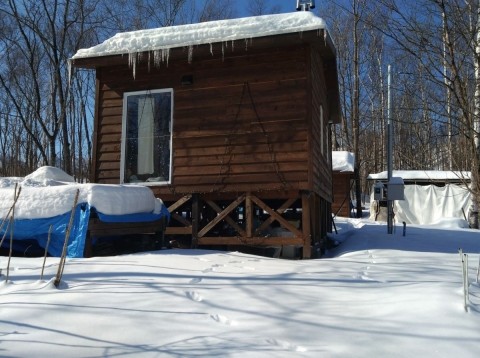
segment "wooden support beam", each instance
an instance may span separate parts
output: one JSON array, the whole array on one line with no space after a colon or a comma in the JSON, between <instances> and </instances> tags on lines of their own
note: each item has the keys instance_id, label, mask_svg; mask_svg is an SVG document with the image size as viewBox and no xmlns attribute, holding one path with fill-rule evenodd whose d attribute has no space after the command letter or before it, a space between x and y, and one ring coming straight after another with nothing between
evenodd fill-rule
<instances>
[{"instance_id":1,"label":"wooden support beam","mask_svg":"<svg viewBox=\"0 0 480 358\"><path fill-rule=\"evenodd\" d=\"M184 226L188 227L192 226L192 223L188 220L187 219L180 215L175 213L171 213L171 219L173 219L177 221L183 225Z\"/></svg>"},{"instance_id":2,"label":"wooden support beam","mask_svg":"<svg viewBox=\"0 0 480 358\"><path fill-rule=\"evenodd\" d=\"M282 227L293 233L295 237L303 237L303 235L301 231L300 231L294 226L285 219L279 214L272 209L262 201L253 195L252 194L251 199L251 200L262 209L265 211L274 218L274 220L278 221Z\"/></svg>"},{"instance_id":3,"label":"wooden support beam","mask_svg":"<svg viewBox=\"0 0 480 358\"><path fill-rule=\"evenodd\" d=\"M286 211L286 209L290 208L291 206L298 198L290 198L277 209L276 212L281 215L282 214ZM271 216L266 220L257 228L256 233L257 234L267 229L269 225L273 223L276 219L272 216Z\"/></svg>"},{"instance_id":4,"label":"wooden support beam","mask_svg":"<svg viewBox=\"0 0 480 358\"><path fill-rule=\"evenodd\" d=\"M226 208L220 213L218 214L216 218L207 224L203 229L199 231L198 235L198 239L204 236L215 226L221 221L233 210L242 202L245 200L245 195L242 195L234 201Z\"/></svg>"},{"instance_id":5,"label":"wooden support beam","mask_svg":"<svg viewBox=\"0 0 480 358\"><path fill-rule=\"evenodd\" d=\"M226 215L225 220L231 227L235 229L240 236L246 236L246 233L230 216ZM223 211L222 210L215 202L208 200L205 202L211 207L219 214Z\"/></svg>"},{"instance_id":6,"label":"wooden support beam","mask_svg":"<svg viewBox=\"0 0 480 358\"><path fill-rule=\"evenodd\" d=\"M303 246L303 258L311 258L311 210L309 197L309 193L302 193L302 221L303 241L304 239Z\"/></svg>"},{"instance_id":7,"label":"wooden support beam","mask_svg":"<svg viewBox=\"0 0 480 358\"><path fill-rule=\"evenodd\" d=\"M198 245L198 233L200 217L199 194L193 194L192 199L192 240L191 244L192 248L196 248Z\"/></svg>"},{"instance_id":8,"label":"wooden support beam","mask_svg":"<svg viewBox=\"0 0 480 358\"><path fill-rule=\"evenodd\" d=\"M253 216L254 212L250 193L247 193L245 203L245 211L246 231L246 235L242 235L248 237L246 238L251 238L253 235Z\"/></svg>"},{"instance_id":9,"label":"wooden support beam","mask_svg":"<svg viewBox=\"0 0 480 358\"><path fill-rule=\"evenodd\" d=\"M198 239L198 245L240 245L263 246L275 246L292 245L299 246L303 245L303 239L299 237L255 237L251 238L239 237L202 237Z\"/></svg>"},{"instance_id":10,"label":"wooden support beam","mask_svg":"<svg viewBox=\"0 0 480 358\"><path fill-rule=\"evenodd\" d=\"M180 207L191 199L192 195L190 194L184 196L178 200L168 208L169 212L171 213Z\"/></svg>"},{"instance_id":11,"label":"wooden support beam","mask_svg":"<svg viewBox=\"0 0 480 358\"><path fill-rule=\"evenodd\" d=\"M167 227L165 230L165 235L191 235L192 233L192 227Z\"/></svg>"},{"instance_id":12,"label":"wooden support beam","mask_svg":"<svg viewBox=\"0 0 480 358\"><path fill-rule=\"evenodd\" d=\"M316 246L319 241L320 234L319 230L320 224L320 218L319 214L321 210L319 203L318 195L314 195L314 196L311 202L312 204L312 216L311 223L312 221L311 229L312 245Z\"/></svg>"}]
</instances>

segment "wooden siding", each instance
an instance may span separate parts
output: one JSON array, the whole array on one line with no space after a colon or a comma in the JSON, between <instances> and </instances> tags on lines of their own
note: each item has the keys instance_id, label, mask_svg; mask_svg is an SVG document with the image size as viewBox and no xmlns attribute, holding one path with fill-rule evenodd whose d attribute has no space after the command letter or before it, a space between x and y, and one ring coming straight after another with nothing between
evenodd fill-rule
<instances>
[{"instance_id":1,"label":"wooden siding","mask_svg":"<svg viewBox=\"0 0 480 358\"><path fill-rule=\"evenodd\" d=\"M328 118L330 117L326 89L326 82L323 67L323 62L318 52L311 51L310 55L311 63L311 86L312 90L311 105L312 116L311 119L311 157L312 189L323 198L330 202L332 201L331 164L329 160L329 153L330 149L329 140L329 131ZM320 107L323 107L323 131L321 127L320 112ZM323 132L323 141L321 137ZM322 142L323 144L323 153L322 150Z\"/></svg>"},{"instance_id":2,"label":"wooden siding","mask_svg":"<svg viewBox=\"0 0 480 358\"><path fill-rule=\"evenodd\" d=\"M351 181L353 178L353 173L345 173L333 172L333 195L332 210L333 214L343 217L350 217L350 199Z\"/></svg>"},{"instance_id":3,"label":"wooden siding","mask_svg":"<svg viewBox=\"0 0 480 358\"><path fill-rule=\"evenodd\" d=\"M306 118L308 106L308 91L306 55L308 51L305 46L300 48L253 54L245 53L226 58L214 58L191 64L179 61L159 70L139 66L136 70L136 78L132 79L132 69L126 66L99 68L97 74L99 83L98 106L97 149L95 159L96 181L102 183L118 183L120 175L120 159L123 92L162 88L174 88L173 185L154 188L157 194L223 191L235 191L290 190L309 189L308 176L308 156L307 139L309 130ZM181 86L180 81L184 74L192 75L194 83L190 86Z\"/></svg>"}]
</instances>

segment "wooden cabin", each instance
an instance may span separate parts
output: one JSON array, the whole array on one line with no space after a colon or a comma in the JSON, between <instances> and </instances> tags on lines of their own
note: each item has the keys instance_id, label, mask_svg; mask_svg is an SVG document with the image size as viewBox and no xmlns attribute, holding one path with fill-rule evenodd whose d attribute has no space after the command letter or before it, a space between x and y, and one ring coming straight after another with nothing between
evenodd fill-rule
<instances>
[{"instance_id":1,"label":"wooden cabin","mask_svg":"<svg viewBox=\"0 0 480 358\"><path fill-rule=\"evenodd\" d=\"M304 258L317 256L331 227L332 179L329 125L339 122L339 98L335 49L323 20L309 12L296 12L169 27L118 34L95 47L79 50L72 60L73 67L96 70L96 87L92 183L133 183L150 186L169 208L171 219L165 235L193 247L227 247L237 249L252 247L271 247L298 248Z\"/></svg>"},{"instance_id":2,"label":"wooden cabin","mask_svg":"<svg viewBox=\"0 0 480 358\"><path fill-rule=\"evenodd\" d=\"M333 193L332 212L334 216L351 217L351 194L354 182L354 154L346 151L334 151L332 154L333 187Z\"/></svg>"}]
</instances>

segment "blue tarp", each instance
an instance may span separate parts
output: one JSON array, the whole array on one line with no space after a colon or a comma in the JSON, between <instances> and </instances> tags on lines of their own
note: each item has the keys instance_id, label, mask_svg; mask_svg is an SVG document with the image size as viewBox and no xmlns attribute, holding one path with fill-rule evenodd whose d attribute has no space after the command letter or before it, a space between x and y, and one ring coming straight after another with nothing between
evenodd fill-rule
<instances>
[{"instance_id":1,"label":"blue tarp","mask_svg":"<svg viewBox=\"0 0 480 358\"><path fill-rule=\"evenodd\" d=\"M35 240L43 249L47 243L49 227L52 225L51 239L49 244L48 251L51 256L61 256L65 239L66 232L70 219L71 214L70 212L50 218L34 219L16 219L14 222L14 240L16 244L20 244L19 241ZM67 257L83 257L89 220L91 212L96 211L87 203L82 203L77 205L72 227L70 232L69 241L67 252ZM148 213L140 213L124 215L107 215L97 212L99 219L104 222L148 222L158 220L164 217L168 219L170 215L167 208L163 206L160 214ZM8 249L10 240L10 229L5 225L0 231L0 239L7 232L2 247Z\"/></svg>"}]
</instances>

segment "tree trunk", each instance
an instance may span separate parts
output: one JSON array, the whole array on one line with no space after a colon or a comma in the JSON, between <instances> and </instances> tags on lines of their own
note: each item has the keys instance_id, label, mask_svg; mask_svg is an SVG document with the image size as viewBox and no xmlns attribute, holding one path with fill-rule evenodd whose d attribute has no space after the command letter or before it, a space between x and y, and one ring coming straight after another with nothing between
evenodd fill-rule
<instances>
[{"instance_id":1,"label":"tree trunk","mask_svg":"<svg viewBox=\"0 0 480 358\"><path fill-rule=\"evenodd\" d=\"M359 52L359 48L358 25L359 23L358 4L356 0L353 1L354 18L353 39L354 53L354 57L353 61L354 67L354 81L353 104L352 113L353 135L353 142L355 161L354 169L355 183L356 210L357 218L362 217L362 202L361 198L362 194L361 190L360 171L360 165L359 134L359 109L360 97Z\"/></svg>"}]
</instances>

